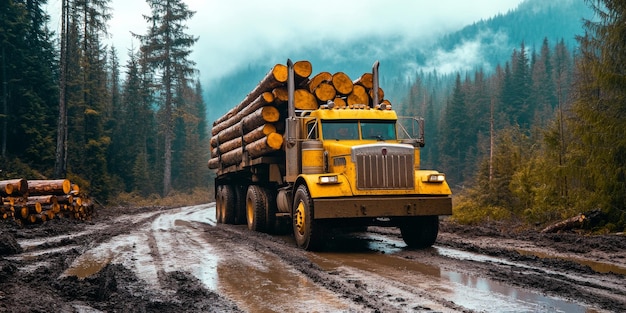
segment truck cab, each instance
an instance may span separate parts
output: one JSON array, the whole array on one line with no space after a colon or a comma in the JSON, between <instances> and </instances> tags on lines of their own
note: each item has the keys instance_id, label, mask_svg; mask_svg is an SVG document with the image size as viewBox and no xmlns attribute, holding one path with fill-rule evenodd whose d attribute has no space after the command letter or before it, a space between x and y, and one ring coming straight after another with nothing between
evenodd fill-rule
<instances>
[{"instance_id":1,"label":"truck cab","mask_svg":"<svg viewBox=\"0 0 626 313\"><path fill-rule=\"evenodd\" d=\"M321 242L312 228L319 228L320 237L330 229L337 230L376 225L399 227L408 246L417 248L430 246L435 241L438 231L438 216L451 214L451 192L445 180L445 175L433 170L422 170L419 166L419 148L423 145L422 120L409 118L420 132L412 139L407 129L399 123L396 113L387 106L380 106L376 109L366 106L335 108L332 103L305 114L301 120L301 173L294 183L294 234L299 245L308 248L312 240Z\"/></svg>"}]
</instances>

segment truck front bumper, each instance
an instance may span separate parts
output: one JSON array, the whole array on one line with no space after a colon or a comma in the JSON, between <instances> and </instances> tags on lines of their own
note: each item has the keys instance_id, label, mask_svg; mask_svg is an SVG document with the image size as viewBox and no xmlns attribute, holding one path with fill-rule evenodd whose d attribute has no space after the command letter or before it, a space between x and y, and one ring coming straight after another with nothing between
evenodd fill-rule
<instances>
[{"instance_id":1,"label":"truck front bumper","mask_svg":"<svg viewBox=\"0 0 626 313\"><path fill-rule=\"evenodd\" d=\"M415 216L438 215L452 215L452 200L450 196L423 196L405 197L360 197L338 198L317 198L313 199L314 205L314 219L350 218L370 217L372 218L383 217L402 217Z\"/></svg>"}]
</instances>

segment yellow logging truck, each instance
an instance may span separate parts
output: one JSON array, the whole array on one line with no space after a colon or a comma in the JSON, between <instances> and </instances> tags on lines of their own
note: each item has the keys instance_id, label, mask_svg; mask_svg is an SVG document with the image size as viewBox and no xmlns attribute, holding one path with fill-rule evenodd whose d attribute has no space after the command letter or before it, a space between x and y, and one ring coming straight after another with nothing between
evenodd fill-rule
<instances>
[{"instance_id":1,"label":"yellow logging truck","mask_svg":"<svg viewBox=\"0 0 626 313\"><path fill-rule=\"evenodd\" d=\"M314 87L307 84L315 79L307 79L306 60L303 67L288 61L286 66L275 67L241 104L214 123L212 134L212 150L209 168L215 169L216 216L218 223L246 223L252 231L274 232L281 220L290 222L297 245L306 250L320 249L330 232L364 228L372 225L398 227L407 246L414 248L429 247L436 241L439 225L439 216L452 214L451 191L442 172L420 169L420 148L424 145L423 120L418 118L399 118L387 100L381 100L382 89L378 85L378 61L373 66L369 85L365 80L348 83L353 86L341 92L336 88L333 100L316 98L314 106L302 104L302 89L314 95L319 83L319 78ZM369 97L360 97L362 103L347 103L344 99L360 99L350 95L363 88ZM340 86L341 81L333 75L325 83ZM287 101L279 101L282 87Z\"/></svg>"}]
</instances>

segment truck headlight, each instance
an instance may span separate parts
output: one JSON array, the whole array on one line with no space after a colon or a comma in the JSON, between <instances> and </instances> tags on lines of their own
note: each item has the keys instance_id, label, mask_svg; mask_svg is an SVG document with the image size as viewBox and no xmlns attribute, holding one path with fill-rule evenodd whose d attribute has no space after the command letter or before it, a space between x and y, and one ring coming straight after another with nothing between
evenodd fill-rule
<instances>
[{"instance_id":1,"label":"truck headlight","mask_svg":"<svg viewBox=\"0 0 626 313\"><path fill-rule=\"evenodd\" d=\"M333 175L331 176L319 176L318 184L338 184L339 182L338 177L337 175Z\"/></svg>"},{"instance_id":2,"label":"truck headlight","mask_svg":"<svg viewBox=\"0 0 626 313\"><path fill-rule=\"evenodd\" d=\"M441 173L439 174L432 174L428 175L426 182L437 183L441 183L445 181L445 174L441 174Z\"/></svg>"}]
</instances>

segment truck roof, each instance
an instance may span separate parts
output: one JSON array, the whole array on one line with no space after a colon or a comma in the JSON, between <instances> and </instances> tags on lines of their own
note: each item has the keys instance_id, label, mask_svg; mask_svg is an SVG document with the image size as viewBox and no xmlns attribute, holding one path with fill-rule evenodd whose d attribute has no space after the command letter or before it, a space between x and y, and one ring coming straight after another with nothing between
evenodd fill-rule
<instances>
[{"instance_id":1,"label":"truck roof","mask_svg":"<svg viewBox=\"0 0 626 313\"><path fill-rule=\"evenodd\" d=\"M311 112L310 117L316 117L320 119L364 119L387 120L397 120L397 113L393 110L364 109L319 109Z\"/></svg>"}]
</instances>

